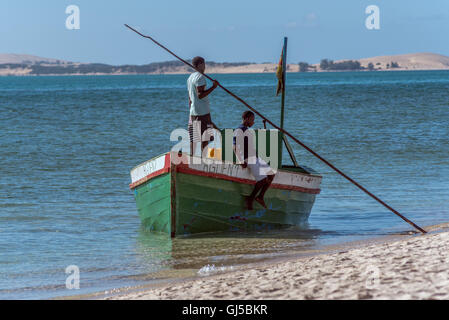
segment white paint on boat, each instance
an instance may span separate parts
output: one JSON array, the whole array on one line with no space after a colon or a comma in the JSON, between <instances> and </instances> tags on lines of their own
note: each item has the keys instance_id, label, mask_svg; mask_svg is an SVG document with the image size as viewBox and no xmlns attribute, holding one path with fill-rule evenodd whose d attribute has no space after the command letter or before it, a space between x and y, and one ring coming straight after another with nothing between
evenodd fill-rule
<instances>
[{"instance_id":1,"label":"white paint on boat","mask_svg":"<svg viewBox=\"0 0 449 320\"><path fill-rule=\"evenodd\" d=\"M231 181L232 178L247 181L256 181L248 169L245 169L240 165L218 161L207 160L207 164L198 157L191 157L185 154L180 158L177 153L172 153L170 158L170 152L149 160L134 168L131 172L131 186L135 187L153 177L163 173L168 172L170 164L170 160L175 158L182 159L182 163L176 165L187 168L199 173L206 174L212 177L228 177ZM278 169L273 184L289 187L293 187L314 190L319 190L322 179L319 175L296 172Z\"/></svg>"}]
</instances>

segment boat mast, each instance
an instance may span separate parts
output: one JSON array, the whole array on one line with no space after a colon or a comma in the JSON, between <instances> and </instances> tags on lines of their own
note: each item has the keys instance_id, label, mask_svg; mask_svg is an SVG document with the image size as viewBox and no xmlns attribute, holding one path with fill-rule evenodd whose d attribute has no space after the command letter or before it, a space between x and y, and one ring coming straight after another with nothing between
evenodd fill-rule
<instances>
[{"instance_id":1,"label":"boat mast","mask_svg":"<svg viewBox=\"0 0 449 320\"><path fill-rule=\"evenodd\" d=\"M287 63L286 65L287 49L287 37L284 37L283 57L282 58L282 81L281 102L281 115L280 126L281 130L280 134L282 135L280 140L283 141L284 119L284 111L285 95L286 73L286 69ZM280 150L279 155L280 155L279 164L279 168L283 167L282 166L282 157L283 145L281 141L280 147L279 145Z\"/></svg>"}]
</instances>

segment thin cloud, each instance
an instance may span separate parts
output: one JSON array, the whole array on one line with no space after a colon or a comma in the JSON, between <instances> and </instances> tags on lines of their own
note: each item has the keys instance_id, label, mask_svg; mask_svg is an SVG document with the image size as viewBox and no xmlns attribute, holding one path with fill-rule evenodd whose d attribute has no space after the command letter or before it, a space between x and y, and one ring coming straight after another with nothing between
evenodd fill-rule
<instances>
[{"instance_id":1,"label":"thin cloud","mask_svg":"<svg viewBox=\"0 0 449 320\"><path fill-rule=\"evenodd\" d=\"M313 13L309 13L303 17L299 22L297 21L289 21L286 25L285 23L284 27L289 29L300 28L314 28L319 26L319 20L317 14Z\"/></svg>"},{"instance_id":2,"label":"thin cloud","mask_svg":"<svg viewBox=\"0 0 449 320\"><path fill-rule=\"evenodd\" d=\"M319 20L317 14L313 13L310 13L306 15L302 22L302 26L304 27L313 28L318 26L319 24Z\"/></svg>"}]
</instances>

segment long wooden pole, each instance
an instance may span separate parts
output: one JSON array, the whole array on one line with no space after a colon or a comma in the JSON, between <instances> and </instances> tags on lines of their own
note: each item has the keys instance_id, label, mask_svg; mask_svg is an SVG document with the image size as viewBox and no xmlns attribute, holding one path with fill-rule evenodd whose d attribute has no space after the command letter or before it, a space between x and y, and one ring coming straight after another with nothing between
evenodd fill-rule
<instances>
[{"instance_id":1,"label":"long wooden pole","mask_svg":"<svg viewBox=\"0 0 449 320\"><path fill-rule=\"evenodd\" d=\"M280 128L284 130L284 107L285 101L286 73L286 69L287 65L286 61L287 53L287 37L284 37L284 42L283 51L282 56L283 54L282 69L282 82L283 82L281 94L281 117Z\"/></svg>"},{"instance_id":2,"label":"long wooden pole","mask_svg":"<svg viewBox=\"0 0 449 320\"><path fill-rule=\"evenodd\" d=\"M338 173L368 195L405 221L418 230L423 233L427 233L426 231L408 219L365 188L333 165L310 148L292 135L287 131L281 128L262 115L262 114L248 104L242 99L234 94L226 88L219 84L219 87L239 101L256 114L275 128L288 136L294 141L300 145ZM143 34L126 24L125 25L126 27L143 37L152 40L156 44L162 48L193 69L195 69L190 63L184 60L162 45L151 37ZM205 74L202 74L211 81L215 80Z\"/></svg>"},{"instance_id":3,"label":"long wooden pole","mask_svg":"<svg viewBox=\"0 0 449 320\"><path fill-rule=\"evenodd\" d=\"M287 56L287 37L284 37L284 44L282 54L282 80L281 101L281 116L280 127L283 131L284 128L285 100L286 75L287 62L286 64ZM280 168L282 164L283 144L281 142L280 150L279 155L280 153L279 166ZM282 131L281 132L281 136L282 134L283 135ZM282 140L284 137L282 135Z\"/></svg>"}]
</instances>

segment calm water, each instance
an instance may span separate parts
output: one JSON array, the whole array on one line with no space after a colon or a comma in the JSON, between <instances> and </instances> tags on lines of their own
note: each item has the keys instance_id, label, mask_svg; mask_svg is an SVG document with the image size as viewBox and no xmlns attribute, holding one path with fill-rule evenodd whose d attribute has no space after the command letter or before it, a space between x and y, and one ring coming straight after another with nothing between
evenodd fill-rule
<instances>
[{"instance_id":1,"label":"calm water","mask_svg":"<svg viewBox=\"0 0 449 320\"><path fill-rule=\"evenodd\" d=\"M294 146L299 162L313 168L323 174L322 192L317 198L307 229L264 234L221 235L172 240L165 236L142 231L132 192L128 189L130 168L170 149L169 133L175 128L186 127L188 117L186 75L153 76L41 77L0 77L0 298L44 298L85 293L142 283L151 279L194 274L207 265L230 267L265 259L287 255L320 245L411 230L410 226L382 207L298 146ZM286 128L310 147L416 223L426 225L449 221L449 71L408 72L288 74L286 105ZM276 81L273 74L254 75L217 75L218 81L272 119L279 123L279 99L274 96ZM221 127L236 127L245 108L218 88L210 97L214 121ZM67 290L65 268L76 264L80 270L80 290ZM258 119L255 126L263 126Z\"/></svg>"}]
</instances>

